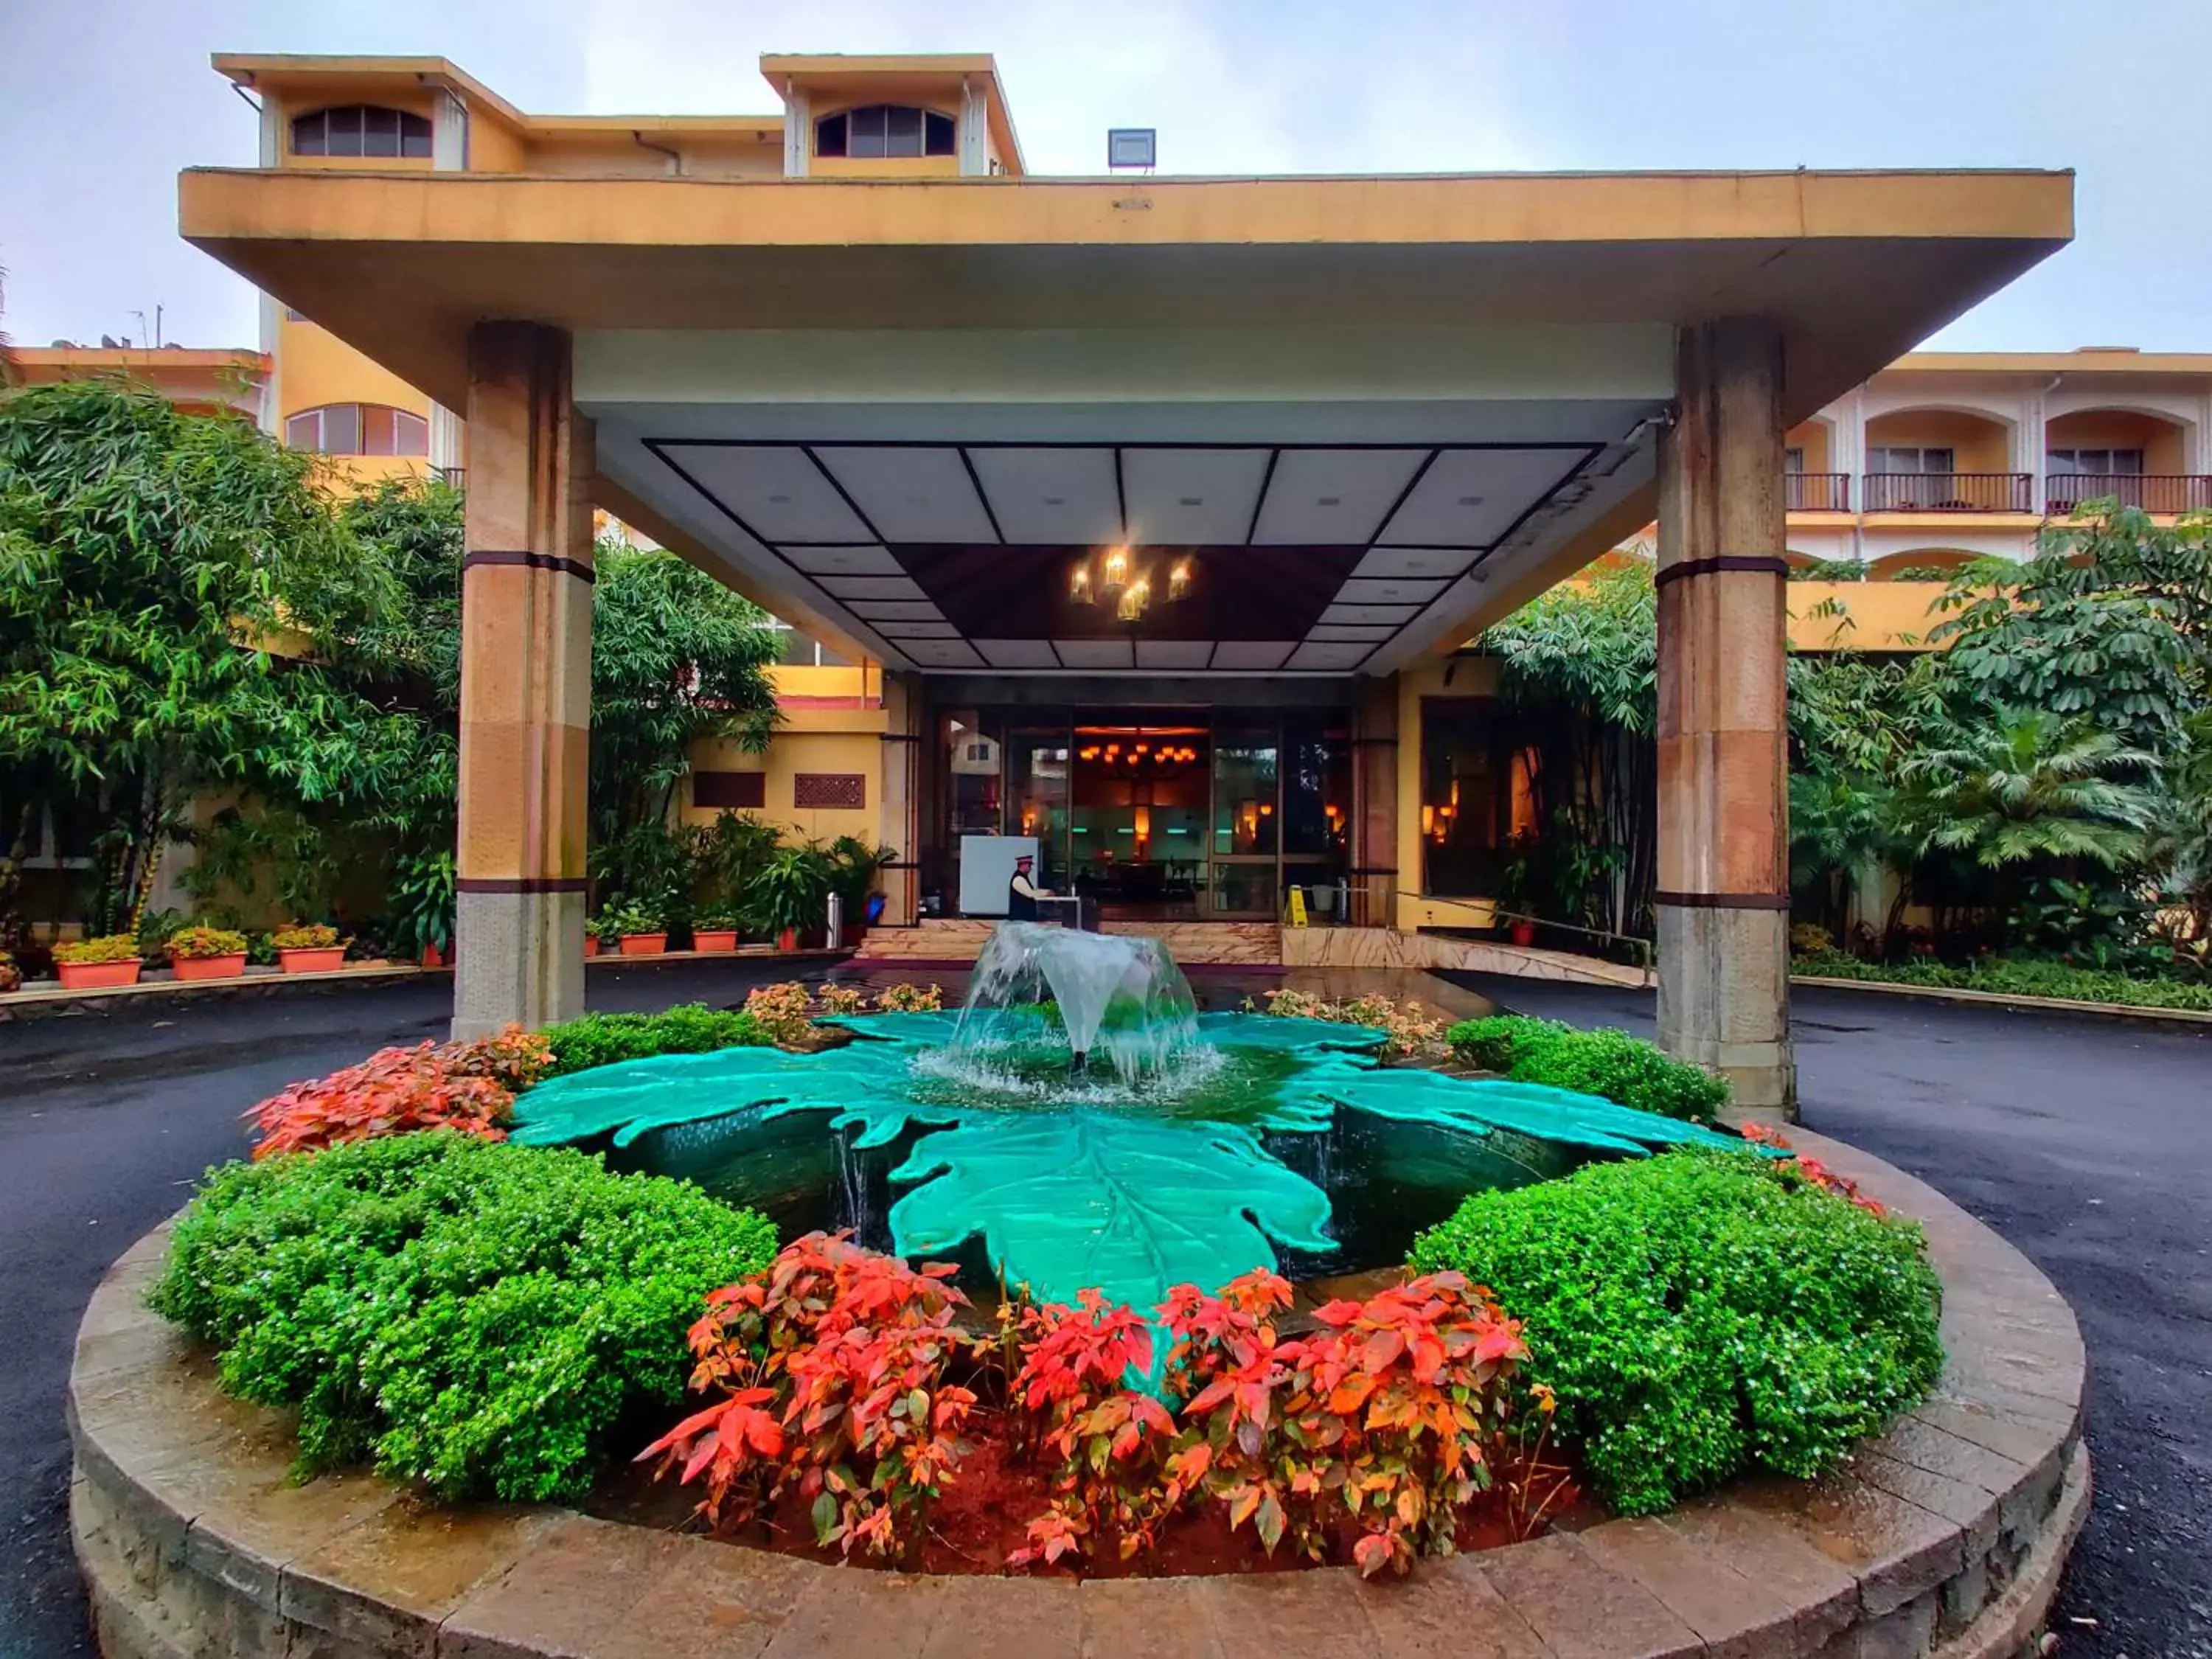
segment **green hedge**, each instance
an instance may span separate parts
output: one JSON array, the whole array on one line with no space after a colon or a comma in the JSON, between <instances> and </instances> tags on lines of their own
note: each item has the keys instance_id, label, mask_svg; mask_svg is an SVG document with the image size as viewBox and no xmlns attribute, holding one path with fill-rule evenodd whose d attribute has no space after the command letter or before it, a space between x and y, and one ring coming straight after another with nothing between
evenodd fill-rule
<instances>
[{"instance_id":1,"label":"green hedge","mask_svg":"<svg viewBox=\"0 0 2212 1659\"><path fill-rule=\"evenodd\" d=\"M1934 962L1869 963L1840 952L1802 956L1792 961L1792 972L1814 976L2166 1009L2212 1012L2212 981L2175 978L2146 979L2041 959L1994 959L1965 966Z\"/></svg>"},{"instance_id":2,"label":"green hedge","mask_svg":"<svg viewBox=\"0 0 2212 1659\"><path fill-rule=\"evenodd\" d=\"M1456 1024L1445 1035L1455 1052L1472 1064L1504 1073L1513 1080L1546 1085L1600 1097L1623 1105L1682 1120L1710 1123L1729 1097L1727 1081L1695 1066L1669 1058L1653 1043L1616 1030L1579 1030L1554 1021L1506 1014Z\"/></svg>"},{"instance_id":3,"label":"green hedge","mask_svg":"<svg viewBox=\"0 0 2212 1659\"><path fill-rule=\"evenodd\" d=\"M1456 1270L1492 1288L1509 1313L1522 1320L1531 1355L1523 1374L1556 1391L1560 1431L1576 1444L1599 1492L1624 1513L1655 1513L1751 1464L1805 1478L1819 1474L1927 1391L1942 1366L1937 1332L1940 1290L1916 1226L1880 1218L1813 1188L1774 1164L1747 1154L1685 1152L1589 1167L1564 1180L1471 1197L1451 1218L1417 1239L1411 1259L1420 1271Z\"/></svg>"},{"instance_id":4,"label":"green hedge","mask_svg":"<svg viewBox=\"0 0 2212 1659\"><path fill-rule=\"evenodd\" d=\"M679 1005L659 1013L592 1013L548 1028L543 1034L553 1050L555 1063L550 1075L556 1076L613 1063L666 1054L698 1054L738 1046L772 1046L773 1039L752 1016L743 1012L711 1009L701 1004Z\"/></svg>"},{"instance_id":5,"label":"green hedge","mask_svg":"<svg viewBox=\"0 0 2212 1659\"><path fill-rule=\"evenodd\" d=\"M617 1421L641 1405L666 1409L680 1401L690 1363L684 1338L708 1291L761 1269L776 1248L771 1224L673 1179L608 1174L593 1158L432 1132L216 1169L178 1225L165 1273L149 1297L154 1309L219 1347L222 1386L258 1404L297 1408L303 1474L370 1458L389 1477L423 1483L444 1498L573 1499L589 1489Z\"/></svg>"}]
</instances>

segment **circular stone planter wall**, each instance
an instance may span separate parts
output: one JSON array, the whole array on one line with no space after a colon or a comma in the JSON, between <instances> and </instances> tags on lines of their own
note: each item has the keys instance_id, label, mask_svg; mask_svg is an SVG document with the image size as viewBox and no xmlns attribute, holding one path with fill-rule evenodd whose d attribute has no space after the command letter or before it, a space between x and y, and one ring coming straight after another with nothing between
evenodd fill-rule
<instances>
[{"instance_id":1,"label":"circular stone planter wall","mask_svg":"<svg viewBox=\"0 0 2212 1659\"><path fill-rule=\"evenodd\" d=\"M110 1270L83 1318L71 1378L72 1531L107 1659L377 1659L399 1655L477 1659L693 1659L694 1656L1071 1659L1186 1655L1248 1659L1632 1659L1673 1656L2014 1659L2043 1615L2088 1501L2087 1458L2079 1437L2085 1356L2070 1310L2021 1254L1923 1184L1848 1147L1802 1133L1800 1146L1925 1227L1946 1290L1947 1373L1936 1394L1837 1474L1809 1486L1768 1477L1741 1482L1661 1518L1626 1520L1420 1566L1407 1581L1363 1583L1347 1568L1236 1577L1099 1581L921 1577L835 1567L546 1508L432 1506L367 1474L290 1483L291 1428L283 1416L222 1396L207 1358L143 1305L167 1244L166 1227L142 1240Z\"/></svg>"}]
</instances>

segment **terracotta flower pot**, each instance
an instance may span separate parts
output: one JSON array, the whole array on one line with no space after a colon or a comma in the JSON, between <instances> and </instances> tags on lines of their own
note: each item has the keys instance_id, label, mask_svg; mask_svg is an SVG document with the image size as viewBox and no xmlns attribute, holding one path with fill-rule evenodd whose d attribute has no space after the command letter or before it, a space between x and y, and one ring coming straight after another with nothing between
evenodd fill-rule
<instances>
[{"instance_id":1,"label":"terracotta flower pot","mask_svg":"<svg viewBox=\"0 0 2212 1659\"><path fill-rule=\"evenodd\" d=\"M340 971L343 968L346 947L342 945L325 947L281 948L277 953L282 971L287 974L299 974Z\"/></svg>"},{"instance_id":2,"label":"terracotta flower pot","mask_svg":"<svg viewBox=\"0 0 2212 1659\"><path fill-rule=\"evenodd\" d=\"M781 931L777 937L777 948L785 952L793 952L798 949L799 933L797 928L787 928Z\"/></svg>"},{"instance_id":3,"label":"terracotta flower pot","mask_svg":"<svg viewBox=\"0 0 2212 1659\"><path fill-rule=\"evenodd\" d=\"M705 953L728 953L736 951L738 941L738 930L694 929L694 950Z\"/></svg>"},{"instance_id":4,"label":"terracotta flower pot","mask_svg":"<svg viewBox=\"0 0 2212 1659\"><path fill-rule=\"evenodd\" d=\"M599 938L596 935L587 933L584 942L584 952L586 958L596 957L601 953L602 945Z\"/></svg>"},{"instance_id":5,"label":"terracotta flower pot","mask_svg":"<svg viewBox=\"0 0 2212 1659\"><path fill-rule=\"evenodd\" d=\"M422 967L434 969L450 966L452 958L434 943L423 945L421 960Z\"/></svg>"},{"instance_id":6,"label":"terracotta flower pot","mask_svg":"<svg viewBox=\"0 0 2212 1659\"><path fill-rule=\"evenodd\" d=\"M1509 926L1509 939L1515 946L1527 948L1534 945L1536 932L1536 923L1528 921L1515 921Z\"/></svg>"},{"instance_id":7,"label":"terracotta flower pot","mask_svg":"<svg viewBox=\"0 0 2212 1659\"><path fill-rule=\"evenodd\" d=\"M620 939L620 953L625 956L661 955L665 951L667 934L664 932L647 933L623 934Z\"/></svg>"},{"instance_id":8,"label":"terracotta flower pot","mask_svg":"<svg viewBox=\"0 0 2212 1659\"><path fill-rule=\"evenodd\" d=\"M179 981L193 981L229 979L243 976L246 963L246 954L243 951L219 957L173 958L171 965Z\"/></svg>"},{"instance_id":9,"label":"terracotta flower pot","mask_svg":"<svg viewBox=\"0 0 2212 1659\"><path fill-rule=\"evenodd\" d=\"M70 990L114 988L137 984L144 963L135 958L123 961L102 963L57 963L56 969L62 988Z\"/></svg>"}]
</instances>

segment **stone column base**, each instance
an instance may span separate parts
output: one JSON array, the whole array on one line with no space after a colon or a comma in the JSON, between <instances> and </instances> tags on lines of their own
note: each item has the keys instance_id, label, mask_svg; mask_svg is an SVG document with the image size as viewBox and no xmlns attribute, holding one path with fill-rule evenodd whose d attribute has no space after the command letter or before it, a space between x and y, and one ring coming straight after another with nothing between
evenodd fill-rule
<instances>
[{"instance_id":1,"label":"stone column base","mask_svg":"<svg viewBox=\"0 0 2212 1659\"><path fill-rule=\"evenodd\" d=\"M456 995L453 1036L458 1041L494 1035L513 1022L533 1030L581 1015L584 1007L583 948L586 896L581 891L463 891L457 896L457 963L466 966L455 975Z\"/></svg>"},{"instance_id":2,"label":"stone column base","mask_svg":"<svg viewBox=\"0 0 2212 1659\"><path fill-rule=\"evenodd\" d=\"M1659 967L1657 1017L1659 1042L1668 1054L1716 1072L1729 1080L1735 1115L1772 1122L1794 1122L1798 1119L1794 1050L1788 1028L1788 915L1778 909L1693 908L1662 902L1656 907Z\"/></svg>"}]
</instances>

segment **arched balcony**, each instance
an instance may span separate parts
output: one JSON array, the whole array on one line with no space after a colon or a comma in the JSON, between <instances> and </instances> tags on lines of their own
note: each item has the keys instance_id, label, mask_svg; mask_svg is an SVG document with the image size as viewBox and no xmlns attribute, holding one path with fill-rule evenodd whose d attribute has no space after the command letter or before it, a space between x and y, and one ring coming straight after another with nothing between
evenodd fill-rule
<instances>
[{"instance_id":1,"label":"arched balcony","mask_svg":"<svg viewBox=\"0 0 2212 1659\"><path fill-rule=\"evenodd\" d=\"M1961 409L1923 407L1888 412L1867 422L1862 508L1868 513L2029 513L2034 511L2032 473L2016 470L2011 427L1988 414Z\"/></svg>"},{"instance_id":2,"label":"arched balcony","mask_svg":"<svg viewBox=\"0 0 2212 1659\"><path fill-rule=\"evenodd\" d=\"M2051 416L2045 424L2045 511L2053 516L2065 516L2084 502L2106 498L2155 514L2175 514L2212 507L2212 477L2189 471L2190 433L2180 422L2156 413L2118 408L2099 408Z\"/></svg>"}]
</instances>

